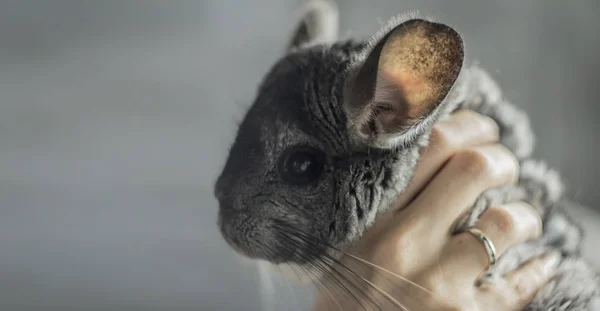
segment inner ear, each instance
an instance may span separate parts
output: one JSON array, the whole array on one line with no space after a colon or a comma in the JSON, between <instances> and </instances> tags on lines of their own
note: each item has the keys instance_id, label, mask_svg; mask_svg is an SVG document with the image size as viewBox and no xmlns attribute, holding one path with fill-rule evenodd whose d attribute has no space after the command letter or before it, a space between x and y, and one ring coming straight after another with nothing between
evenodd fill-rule
<instances>
[{"instance_id":1,"label":"inner ear","mask_svg":"<svg viewBox=\"0 0 600 311\"><path fill-rule=\"evenodd\" d=\"M444 99L456 80L461 69L464 56L461 37L455 31L445 25L419 20L412 20L401 25L392 31L383 45L378 64L378 73L374 100L389 100L389 95L394 95L393 101L399 100L398 95L402 100L406 116L410 118L419 118L434 108Z\"/></svg>"},{"instance_id":2,"label":"inner ear","mask_svg":"<svg viewBox=\"0 0 600 311\"><path fill-rule=\"evenodd\" d=\"M355 78L351 103L351 110L355 112L355 122L361 135L371 139L382 134L401 135L411 127L427 118L443 102L459 75L464 59L463 43L459 34L448 26L419 19L414 19L394 27L373 47Z\"/></svg>"}]
</instances>

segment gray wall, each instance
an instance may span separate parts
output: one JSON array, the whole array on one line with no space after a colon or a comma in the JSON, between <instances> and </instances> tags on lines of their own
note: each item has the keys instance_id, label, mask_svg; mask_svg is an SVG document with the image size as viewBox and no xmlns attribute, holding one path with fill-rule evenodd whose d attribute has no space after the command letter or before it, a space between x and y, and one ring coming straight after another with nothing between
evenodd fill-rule
<instances>
[{"instance_id":1,"label":"gray wall","mask_svg":"<svg viewBox=\"0 0 600 311\"><path fill-rule=\"evenodd\" d=\"M252 99L257 82L280 53L301 1L264 0L256 1L226 0L205 1L119 0L87 1L47 0L0 0L0 310L27 309L122 309L144 307L157 309L190 308L197 310L256 310L260 308L260 288L254 268L242 265L216 232L215 219L217 207L212 197L212 183L220 169L239 118ZM341 2L342 32L366 36L391 15L414 9L456 26L465 36L470 57L494 72L509 98L529 111L539 134L538 155L561 169L578 201L600 208L597 178L600 174L597 162L600 103L597 98L600 4L597 0L550 1L546 0L478 1L456 0L369 1L345 0ZM303 297L281 298L292 310L301 308Z\"/></svg>"}]
</instances>

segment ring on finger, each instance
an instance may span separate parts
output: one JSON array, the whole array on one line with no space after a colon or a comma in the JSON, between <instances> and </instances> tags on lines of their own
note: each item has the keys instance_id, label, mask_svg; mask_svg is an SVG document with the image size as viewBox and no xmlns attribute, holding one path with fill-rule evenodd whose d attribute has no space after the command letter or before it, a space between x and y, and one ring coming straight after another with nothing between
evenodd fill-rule
<instances>
[{"instance_id":1,"label":"ring on finger","mask_svg":"<svg viewBox=\"0 0 600 311\"><path fill-rule=\"evenodd\" d=\"M465 230L470 233L478 239L482 244L487 254L489 263L485 271L489 271L496 263L497 257L496 249L492 241L484 235L482 231L475 227L472 227Z\"/></svg>"}]
</instances>

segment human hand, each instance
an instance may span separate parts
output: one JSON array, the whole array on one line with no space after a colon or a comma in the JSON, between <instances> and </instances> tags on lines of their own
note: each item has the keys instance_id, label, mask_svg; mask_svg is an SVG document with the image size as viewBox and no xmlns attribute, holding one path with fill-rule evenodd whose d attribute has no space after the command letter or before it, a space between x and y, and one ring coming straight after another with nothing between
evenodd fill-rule
<instances>
[{"instance_id":1,"label":"human hand","mask_svg":"<svg viewBox=\"0 0 600 311\"><path fill-rule=\"evenodd\" d=\"M385 310L398 309L400 304L410 310L522 310L552 275L553 267L558 261L557 255L551 254L532 260L493 284L477 284L478 278L490 263L483 244L469 232L451 235L456 220L473 205L478 196L486 189L516 182L518 174L518 163L510 152L498 144L498 128L489 118L467 111L459 111L448 120L438 122L432 136L430 144L424 151L411 184L398 200L391 210L379 216L374 225L341 262L364 279L362 290L365 298L379 296L377 308ZM538 237L541 232L541 219L532 207L522 202L490 207L475 225L494 243L498 257L510 246ZM343 310L364 308L370 304L341 298L334 290L317 297L316 310L337 309L343 305ZM360 260L364 260L379 268L371 269Z\"/></svg>"}]
</instances>

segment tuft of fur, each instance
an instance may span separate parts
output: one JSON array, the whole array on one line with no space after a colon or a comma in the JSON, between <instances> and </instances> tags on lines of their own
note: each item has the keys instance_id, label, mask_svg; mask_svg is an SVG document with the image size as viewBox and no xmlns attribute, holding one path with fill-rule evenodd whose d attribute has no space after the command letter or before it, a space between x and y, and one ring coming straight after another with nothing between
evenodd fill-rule
<instances>
[{"instance_id":1,"label":"tuft of fur","mask_svg":"<svg viewBox=\"0 0 600 311\"><path fill-rule=\"evenodd\" d=\"M598 279L595 272L580 258L566 258L559 266L557 270L557 276L550 280L545 287L540 290L530 305L524 311L537 311L541 310L558 311L585 311L583 310L597 311L598 305L594 306L594 302L600 294L598 287Z\"/></svg>"}]
</instances>

